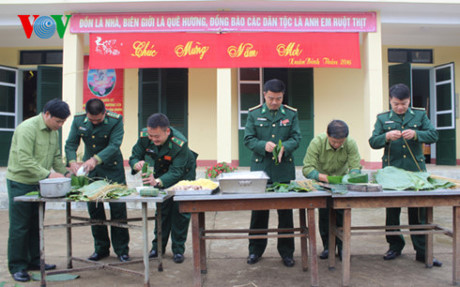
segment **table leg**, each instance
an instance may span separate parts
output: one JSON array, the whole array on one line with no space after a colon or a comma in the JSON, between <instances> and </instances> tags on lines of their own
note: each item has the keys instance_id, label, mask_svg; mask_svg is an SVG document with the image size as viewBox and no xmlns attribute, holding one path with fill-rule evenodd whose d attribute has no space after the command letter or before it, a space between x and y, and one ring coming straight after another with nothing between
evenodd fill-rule
<instances>
[{"instance_id":1,"label":"table leg","mask_svg":"<svg viewBox=\"0 0 460 287\"><path fill-rule=\"evenodd\" d=\"M39 237L40 245L39 243L40 249L40 267L41 281L41 285L42 287L46 286L45 262L45 258L44 237L44 209L45 203L43 202L39 202L38 205L39 211L38 209L39 217Z\"/></svg>"},{"instance_id":2,"label":"table leg","mask_svg":"<svg viewBox=\"0 0 460 287\"><path fill-rule=\"evenodd\" d=\"M158 271L161 272L163 271L162 258L163 254L162 239L162 215L161 217L162 209L162 204L157 202L156 206L157 210L156 214L157 237L157 243L158 259L159 263L158 267Z\"/></svg>"},{"instance_id":3,"label":"table leg","mask_svg":"<svg viewBox=\"0 0 460 287\"><path fill-rule=\"evenodd\" d=\"M142 218L143 240L143 252L144 274L144 285L145 287L149 287L150 286L149 279L149 259L148 238L148 213L147 202L142 202Z\"/></svg>"},{"instance_id":4,"label":"table leg","mask_svg":"<svg viewBox=\"0 0 460 287\"><path fill-rule=\"evenodd\" d=\"M201 270L201 252L200 229L200 213L191 213L192 231L192 238L193 254L194 276L194 286L197 287L201 287L202 285Z\"/></svg>"},{"instance_id":5,"label":"table leg","mask_svg":"<svg viewBox=\"0 0 460 287\"><path fill-rule=\"evenodd\" d=\"M453 268L452 266L453 272L453 285L455 285L460 284L460 206L454 206L453 209Z\"/></svg>"},{"instance_id":6,"label":"table leg","mask_svg":"<svg viewBox=\"0 0 460 287\"><path fill-rule=\"evenodd\" d=\"M316 236L315 213L315 209L311 208L312 209L307 209L309 240L310 255L311 267L311 286L319 286L318 267L318 262L316 242Z\"/></svg>"},{"instance_id":7,"label":"table leg","mask_svg":"<svg viewBox=\"0 0 460 287\"><path fill-rule=\"evenodd\" d=\"M67 227L66 227L67 247L67 269L69 269L73 268L72 259L72 243L71 214L71 204L70 202L66 202L66 223Z\"/></svg>"},{"instance_id":8,"label":"table leg","mask_svg":"<svg viewBox=\"0 0 460 287\"><path fill-rule=\"evenodd\" d=\"M343 222L343 234L342 239L343 243L342 258L342 286L350 286L350 258L351 252L350 248L351 230L351 209L344 209Z\"/></svg>"},{"instance_id":9,"label":"table leg","mask_svg":"<svg viewBox=\"0 0 460 287\"><path fill-rule=\"evenodd\" d=\"M300 228L302 235L306 235L301 237L300 236L301 249L301 253L302 265L303 271L307 271L308 269L308 259L307 238L307 234L303 233L308 231L308 230L306 226L305 209L299 209L299 218Z\"/></svg>"},{"instance_id":10,"label":"table leg","mask_svg":"<svg viewBox=\"0 0 460 287\"><path fill-rule=\"evenodd\" d=\"M430 233L425 235L426 240L425 247L426 252L425 253L425 261L426 267L432 268L433 264L433 235L434 234ZM433 207L427 207L426 210L426 224L432 224L433 222Z\"/></svg>"},{"instance_id":11,"label":"table leg","mask_svg":"<svg viewBox=\"0 0 460 287\"><path fill-rule=\"evenodd\" d=\"M336 224L336 210L331 207L328 207L329 217L329 241L328 248L329 252L328 261L329 268L330 270L335 269L335 251L337 227Z\"/></svg>"},{"instance_id":12,"label":"table leg","mask_svg":"<svg viewBox=\"0 0 460 287\"><path fill-rule=\"evenodd\" d=\"M199 229L200 249L200 264L201 274L206 274L207 272L206 252L206 248L205 244L207 243L205 241L202 237L202 233L205 229L205 214L204 212L199 214Z\"/></svg>"}]
</instances>

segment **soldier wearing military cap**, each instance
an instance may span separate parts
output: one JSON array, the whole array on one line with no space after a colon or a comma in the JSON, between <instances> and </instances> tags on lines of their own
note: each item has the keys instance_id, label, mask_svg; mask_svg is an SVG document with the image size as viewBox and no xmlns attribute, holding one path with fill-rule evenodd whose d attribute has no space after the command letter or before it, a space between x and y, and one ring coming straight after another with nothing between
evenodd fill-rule
<instances>
[{"instance_id":1,"label":"soldier wearing military cap","mask_svg":"<svg viewBox=\"0 0 460 287\"><path fill-rule=\"evenodd\" d=\"M111 182L121 184L126 184L125 171L123 165L123 157L120 148L123 138L124 132L122 116L110 111L106 111L105 105L100 99L92 98L86 104L86 111L75 115L65 147L66 157L71 170L75 175L80 166L83 166L89 177L95 179L105 178ZM87 259L97 261L109 255L110 241L107 227L100 225L91 225L94 242L95 252ZM112 226L111 231L112 246L120 261L124 262L130 260L129 253L129 233L127 228L116 227ZM111 219L122 220L124 223L127 218L126 203L116 203L110 202L110 207ZM88 202L88 209L91 219L106 220L104 205L100 203ZM81 140L83 140L85 147L83 159L84 163L78 163L76 153Z\"/></svg>"},{"instance_id":2,"label":"soldier wearing military cap","mask_svg":"<svg viewBox=\"0 0 460 287\"><path fill-rule=\"evenodd\" d=\"M295 166L293 156L293 152L298 148L301 138L298 122L297 110L287 105L282 104L285 88L284 83L276 78L265 82L263 92L265 100L264 104L251 108L248 115L247 123L245 128L244 143L252 152L251 162L250 167L251 171L265 171L269 177L269 184L274 182L287 183L295 179ZM279 238L277 248L285 266L292 267L295 263L293 258L294 248L294 238ZM249 239L249 256L247 260L248 265L257 263L264 252L267 244L267 239ZM250 229L267 229L269 217L269 210L262 211L252 211ZM293 228L293 217L292 210L278 210L278 228ZM276 163L272 153L280 139L283 144Z\"/></svg>"},{"instance_id":3,"label":"soldier wearing military cap","mask_svg":"<svg viewBox=\"0 0 460 287\"><path fill-rule=\"evenodd\" d=\"M425 160L422 148L422 143L430 144L435 143L438 139L438 134L428 118L425 109L410 108L410 90L405 84L396 84L389 88L391 110L378 115L372 135L369 140L370 146L374 149L384 148L384 153L382 159L382 163L383 167L392 166L415 172L426 171ZM384 260L390 260L394 259L400 255L405 244L404 239L402 235L387 235L386 239L389 244L389 249L384 256ZM425 243L426 239L425 235L411 235L413 246L416 251L416 261L425 262ZM426 208L408 208L409 225L416 225L426 223ZM400 218L401 208L386 208L386 225L400 225ZM442 263L435 258L432 265L441 267Z\"/></svg>"},{"instance_id":4,"label":"soldier wearing military cap","mask_svg":"<svg viewBox=\"0 0 460 287\"><path fill-rule=\"evenodd\" d=\"M154 167L154 173L142 179L144 184L161 188L167 188L182 180L195 180L196 176L196 162L197 154L190 150L188 146L187 140L184 135L174 128L170 126L170 122L166 115L159 113L150 116L147 121L147 128L142 129L140 137L132 149L132 154L129 161L133 174L139 173L146 162L150 165ZM190 220L190 213L179 213L179 203L170 198L162 204L161 224L162 228L162 248L163 254L166 247L170 233L172 242L171 247L173 254L173 261L176 263L182 263L184 259L185 244ZM155 224L154 237L149 257L154 258L158 256L157 235L157 228Z\"/></svg>"}]
</instances>

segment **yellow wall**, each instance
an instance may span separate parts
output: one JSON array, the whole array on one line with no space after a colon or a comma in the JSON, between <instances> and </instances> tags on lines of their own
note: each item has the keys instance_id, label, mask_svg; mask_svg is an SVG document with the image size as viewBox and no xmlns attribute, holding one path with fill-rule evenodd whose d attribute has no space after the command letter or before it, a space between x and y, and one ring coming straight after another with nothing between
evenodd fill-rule
<instances>
[{"instance_id":1,"label":"yellow wall","mask_svg":"<svg viewBox=\"0 0 460 287\"><path fill-rule=\"evenodd\" d=\"M238 80L237 82L238 76L238 69L232 69L232 77L233 81L232 90L232 160L238 160L238 127L239 123L238 114Z\"/></svg>"},{"instance_id":2,"label":"yellow wall","mask_svg":"<svg viewBox=\"0 0 460 287\"><path fill-rule=\"evenodd\" d=\"M368 139L371 135L364 131L364 121L369 121L364 117L363 90L364 80L363 69L314 68L314 135L325 132L327 124L333 119L342 119L350 125L350 135L357 141L362 157L367 160L363 155L365 150L369 148ZM190 147L199 154L199 160L215 160L217 156L216 132L216 69L189 69L189 111L188 118L189 140ZM131 153L131 149L138 137L138 69L125 69L124 74L124 113L125 135L122 147L124 158L128 159ZM232 69L232 120L231 124L232 134L232 148L231 152L232 160L238 160L238 98L237 69ZM437 47L433 49L435 62L432 66L453 62L456 62L456 93L459 93L460 77L460 54L457 47ZM19 66L19 51L32 48L0 48L0 65L22 68L34 68L37 66ZM382 50L383 78L383 106L388 107L388 71L387 48L420 48L431 49L431 47L414 47L384 46ZM457 132L457 158L460 158L460 132ZM40 49L61 49L58 47L40 47ZM455 122L460 126L460 119Z\"/></svg>"},{"instance_id":3,"label":"yellow wall","mask_svg":"<svg viewBox=\"0 0 460 287\"><path fill-rule=\"evenodd\" d=\"M189 147L199 154L198 160L211 160L216 159L217 154L216 149L216 139L217 127L215 122L216 116L216 94L217 88L216 83L217 75L215 69L189 69L189 109L188 122Z\"/></svg>"},{"instance_id":4,"label":"yellow wall","mask_svg":"<svg viewBox=\"0 0 460 287\"><path fill-rule=\"evenodd\" d=\"M460 93L460 58L459 47L439 47L411 46L410 47L404 46L384 46L382 51L383 71L383 77L384 95L389 95L388 94L389 79L388 78L388 49L391 48L421 49L433 49L433 57L434 63L429 65L413 64L412 63L412 67L432 67L445 64L454 62L455 73L455 93L458 94ZM460 159L460 129L457 127L460 127L460 120L457 116L456 121L456 147L457 159ZM385 102L384 106L388 107L388 97L384 96L384 100ZM396 63L391 63L392 66ZM457 101L457 108L459 104Z\"/></svg>"},{"instance_id":5,"label":"yellow wall","mask_svg":"<svg viewBox=\"0 0 460 287\"><path fill-rule=\"evenodd\" d=\"M36 66L20 65L19 66L20 58L20 51L25 50L62 50L62 47L38 47L40 48L34 47L10 47L6 48L4 47L0 47L0 65L3 65L12 67L23 68L27 68L31 67L36 68ZM61 66L59 65L52 65L55 66Z\"/></svg>"},{"instance_id":6,"label":"yellow wall","mask_svg":"<svg viewBox=\"0 0 460 287\"><path fill-rule=\"evenodd\" d=\"M370 148L368 142L369 134L363 133L364 127L365 116L363 112L364 107L363 102L363 69L320 68L314 68L314 132L315 136L326 131L327 126L330 121L334 119L339 119L344 121L348 124L350 131L350 136L356 140L362 158L365 150Z\"/></svg>"},{"instance_id":7,"label":"yellow wall","mask_svg":"<svg viewBox=\"0 0 460 287\"><path fill-rule=\"evenodd\" d=\"M123 142L121 148L122 153L125 160L128 160L131 155L131 151L139 136L138 109L138 69L125 69L124 72L124 130L125 132Z\"/></svg>"}]
</instances>

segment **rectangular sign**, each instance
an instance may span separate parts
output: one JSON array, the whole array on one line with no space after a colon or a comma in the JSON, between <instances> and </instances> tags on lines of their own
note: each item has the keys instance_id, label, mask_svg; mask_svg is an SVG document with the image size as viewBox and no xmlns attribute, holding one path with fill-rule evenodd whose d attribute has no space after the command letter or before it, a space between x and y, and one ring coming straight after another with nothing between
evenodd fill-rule
<instances>
[{"instance_id":1,"label":"rectangular sign","mask_svg":"<svg viewBox=\"0 0 460 287\"><path fill-rule=\"evenodd\" d=\"M90 69L125 68L225 68L248 67L325 67L360 68L359 33L277 33L226 33L222 34L200 33L130 33L108 34L90 34Z\"/></svg>"},{"instance_id":2,"label":"rectangular sign","mask_svg":"<svg viewBox=\"0 0 460 287\"><path fill-rule=\"evenodd\" d=\"M83 106L84 108L87 101L93 98L97 98L103 101L107 109L123 116L123 99L124 87L123 70L121 69L106 68L102 69L88 69L89 56L84 56L84 76L83 99Z\"/></svg>"},{"instance_id":3,"label":"rectangular sign","mask_svg":"<svg viewBox=\"0 0 460 287\"><path fill-rule=\"evenodd\" d=\"M376 12L352 12L334 13L312 12L187 12L166 12L162 13L130 13L108 14L72 14L70 29L71 33L112 33L135 32L252 32L376 32Z\"/></svg>"}]
</instances>

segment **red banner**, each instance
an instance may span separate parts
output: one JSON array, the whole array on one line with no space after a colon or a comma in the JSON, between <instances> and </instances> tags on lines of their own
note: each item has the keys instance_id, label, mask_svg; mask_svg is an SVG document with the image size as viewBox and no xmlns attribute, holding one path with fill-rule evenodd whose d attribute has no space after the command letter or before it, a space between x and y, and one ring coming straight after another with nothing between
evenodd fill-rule
<instances>
[{"instance_id":1,"label":"red banner","mask_svg":"<svg viewBox=\"0 0 460 287\"><path fill-rule=\"evenodd\" d=\"M121 115L123 115L123 97L124 87L123 70L110 68L96 69L88 69L88 56L84 56L84 76L83 99L83 106L84 108L87 101L92 98L98 98L104 102L106 109Z\"/></svg>"},{"instance_id":2,"label":"red banner","mask_svg":"<svg viewBox=\"0 0 460 287\"><path fill-rule=\"evenodd\" d=\"M325 67L360 68L359 33L276 33L233 33L217 34L195 33L132 33L110 34L90 34L90 57L89 68L94 69L121 68L224 68L247 67Z\"/></svg>"},{"instance_id":3,"label":"red banner","mask_svg":"<svg viewBox=\"0 0 460 287\"><path fill-rule=\"evenodd\" d=\"M221 11L219 12L171 12L135 13L73 14L70 23L70 32L75 33L124 33L129 32L133 33L158 32L376 32L376 12L243 12Z\"/></svg>"}]
</instances>

